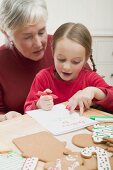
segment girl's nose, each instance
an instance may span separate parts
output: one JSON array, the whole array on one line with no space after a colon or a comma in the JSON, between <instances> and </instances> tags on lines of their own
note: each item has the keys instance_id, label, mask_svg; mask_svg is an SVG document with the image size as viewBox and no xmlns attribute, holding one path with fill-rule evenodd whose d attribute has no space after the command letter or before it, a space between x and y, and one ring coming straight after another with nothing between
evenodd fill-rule
<instances>
[{"instance_id":1,"label":"girl's nose","mask_svg":"<svg viewBox=\"0 0 113 170\"><path fill-rule=\"evenodd\" d=\"M67 71L71 69L71 64L69 62L65 62L63 65L63 69Z\"/></svg>"}]
</instances>

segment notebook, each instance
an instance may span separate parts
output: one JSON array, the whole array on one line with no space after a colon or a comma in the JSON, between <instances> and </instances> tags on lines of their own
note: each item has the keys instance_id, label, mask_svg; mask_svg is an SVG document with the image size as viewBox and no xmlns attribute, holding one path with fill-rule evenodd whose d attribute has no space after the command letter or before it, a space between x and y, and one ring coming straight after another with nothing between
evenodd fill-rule
<instances>
[{"instance_id":1,"label":"notebook","mask_svg":"<svg viewBox=\"0 0 113 170\"><path fill-rule=\"evenodd\" d=\"M70 111L66 109L64 104L57 104L56 106L55 104L51 111L45 111L41 109L34 110L25 112L49 131L54 135L59 135L67 133L84 128L85 127L96 124L98 122L94 120L92 120L84 116L80 116L78 112L76 112L70 113Z\"/></svg>"}]
</instances>

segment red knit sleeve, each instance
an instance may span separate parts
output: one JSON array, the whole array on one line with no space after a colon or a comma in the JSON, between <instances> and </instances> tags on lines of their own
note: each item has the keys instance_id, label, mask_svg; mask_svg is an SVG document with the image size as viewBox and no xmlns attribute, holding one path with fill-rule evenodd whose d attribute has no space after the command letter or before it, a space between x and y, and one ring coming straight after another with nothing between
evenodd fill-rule
<instances>
[{"instance_id":1,"label":"red knit sleeve","mask_svg":"<svg viewBox=\"0 0 113 170\"><path fill-rule=\"evenodd\" d=\"M47 82L45 76L46 78L47 72L46 74L46 69L41 70L37 75L36 75L34 80L32 84L28 95L24 106L24 110L25 112L31 110L37 109L37 108L36 104L39 99L38 92L39 91L44 91L47 87Z\"/></svg>"},{"instance_id":2,"label":"red knit sleeve","mask_svg":"<svg viewBox=\"0 0 113 170\"><path fill-rule=\"evenodd\" d=\"M95 103L103 107L107 110L113 112L113 87L109 88L111 87L107 88L100 87L99 89L101 89L106 95L106 96L103 100L99 101L96 101Z\"/></svg>"},{"instance_id":3,"label":"red knit sleeve","mask_svg":"<svg viewBox=\"0 0 113 170\"><path fill-rule=\"evenodd\" d=\"M5 109L3 108L5 108L3 100L3 96L2 87L0 85L0 114L5 114Z\"/></svg>"},{"instance_id":4,"label":"red knit sleeve","mask_svg":"<svg viewBox=\"0 0 113 170\"><path fill-rule=\"evenodd\" d=\"M94 72L92 72L88 78L89 83L90 81L89 85L92 86L96 87L103 91L105 93L106 97L102 100L99 101L95 100L94 99L94 103L96 103L96 104L101 106L107 110L111 112L113 112L113 86L108 85L101 76Z\"/></svg>"}]
</instances>

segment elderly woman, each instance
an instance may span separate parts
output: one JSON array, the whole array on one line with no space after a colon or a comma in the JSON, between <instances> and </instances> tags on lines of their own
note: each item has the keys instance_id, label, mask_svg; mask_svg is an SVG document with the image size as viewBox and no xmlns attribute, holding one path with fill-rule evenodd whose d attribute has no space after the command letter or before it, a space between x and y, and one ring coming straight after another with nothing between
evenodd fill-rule
<instances>
[{"instance_id":1,"label":"elderly woman","mask_svg":"<svg viewBox=\"0 0 113 170\"><path fill-rule=\"evenodd\" d=\"M47 34L46 29L47 13L47 9L46 4L44 0L1 0L0 5L0 29L6 38L6 43L0 47L0 121L12 118L24 113L23 110L24 103L30 88L32 82L37 72L43 68L45 68L53 64L53 60L51 50L51 36ZM10 112L14 110L16 112Z\"/></svg>"},{"instance_id":2,"label":"elderly woman","mask_svg":"<svg viewBox=\"0 0 113 170\"><path fill-rule=\"evenodd\" d=\"M44 68L48 67L53 64L53 59L51 49L51 45L52 37L49 35L47 35L46 28L46 23L48 14L47 13L47 9L46 4L44 0L0 0L0 29L6 38L6 43L0 47L0 121L8 119L24 114L24 106L25 100L30 89L31 84L37 72Z\"/></svg>"}]
</instances>

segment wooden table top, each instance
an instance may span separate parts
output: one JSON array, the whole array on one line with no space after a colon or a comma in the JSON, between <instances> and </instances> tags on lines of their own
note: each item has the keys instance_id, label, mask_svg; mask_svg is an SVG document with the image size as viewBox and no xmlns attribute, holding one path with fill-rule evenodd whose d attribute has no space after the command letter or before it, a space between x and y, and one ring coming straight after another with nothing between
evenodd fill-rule
<instances>
[{"instance_id":1,"label":"wooden table top","mask_svg":"<svg viewBox=\"0 0 113 170\"><path fill-rule=\"evenodd\" d=\"M5 122L0 122L0 143L1 145L4 144L11 148L13 150L18 150L14 144L12 142L13 139L18 137L23 136L30 134L36 133L42 131L46 130L45 129L33 119L28 115L26 114L19 117L15 118L11 120L3 121ZM67 142L67 146L68 148L73 150L74 151L80 151L80 148L76 147L71 143L71 139L73 136L73 135L81 133L91 133L86 129L84 127L84 129L76 131L77 132L73 132L66 134L57 136L58 139L62 141L66 141ZM84 113L86 117L92 116L109 115L109 113L104 112L94 109L90 109ZM43 163L39 162L41 163L38 163L37 170L42 170L43 168Z\"/></svg>"}]
</instances>

